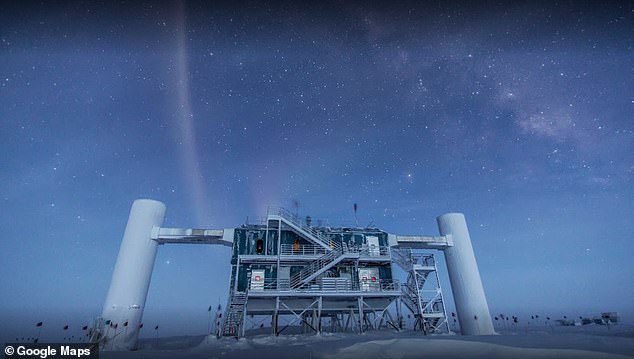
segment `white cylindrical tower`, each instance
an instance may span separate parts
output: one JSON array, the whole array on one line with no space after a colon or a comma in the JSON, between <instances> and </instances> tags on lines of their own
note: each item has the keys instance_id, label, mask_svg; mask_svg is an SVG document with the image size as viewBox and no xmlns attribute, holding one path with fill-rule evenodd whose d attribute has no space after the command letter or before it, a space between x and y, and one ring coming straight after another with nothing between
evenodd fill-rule
<instances>
[{"instance_id":1,"label":"white cylindrical tower","mask_svg":"<svg viewBox=\"0 0 634 359\"><path fill-rule=\"evenodd\" d=\"M135 349L138 337L139 330L154 264L158 243L151 239L152 227L160 227L164 219L166 207L162 202L146 199L139 199L133 203L113 273L110 286L103 309L102 317L106 324L101 330L104 337L102 348L106 350L130 350Z\"/></svg>"},{"instance_id":2,"label":"white cylindrical tower","mask_svg":"<svg viewBox=\"0 0 634 359\"><path fill-rule=\"evenodd\" d=\"M458 318L463 335L491 335L495 333L479 272L464 215L460 213L447 213L436 218L441 235L452 235L453 245L444 250L447 266Z\"/></svg>"}]
</instances>

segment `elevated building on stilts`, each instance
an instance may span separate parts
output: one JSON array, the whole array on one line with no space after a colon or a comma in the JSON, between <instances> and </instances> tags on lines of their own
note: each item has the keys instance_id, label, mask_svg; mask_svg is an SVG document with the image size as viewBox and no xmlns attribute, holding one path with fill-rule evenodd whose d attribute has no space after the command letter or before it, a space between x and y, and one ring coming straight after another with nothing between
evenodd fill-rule
<instances>
[{"instance_id":1,"label":"elevated building on stilts","mask_svg":"<svg viewBox=\"0 0 634 359\"><path fill-rule=\"evenodd\" d=\"M162 228L166 205L152 200L136 200L132 208L102 314L93 327L92 340L101 344L103 349L130 350L135 348L157 248L162 243L190 243L224 245L232 247L231 268L227 302L218 333L223 336L242 337L257 323L265 324L273 335L300 330L306 332L362 332L375 329L390 328L395 330L414 329L429 334L449 332L449 324L434 250L444 254L461 332L468 335L485 335L494 333L493 327L464 216L458 213L449 213L437 218L440 236L397 235L375 228L325 226L280 207L269 207L265 221L260 224L250 224L228 229ZM112 330L113 324L126 323L126 333Z\"/></svg>"}]
</instances>

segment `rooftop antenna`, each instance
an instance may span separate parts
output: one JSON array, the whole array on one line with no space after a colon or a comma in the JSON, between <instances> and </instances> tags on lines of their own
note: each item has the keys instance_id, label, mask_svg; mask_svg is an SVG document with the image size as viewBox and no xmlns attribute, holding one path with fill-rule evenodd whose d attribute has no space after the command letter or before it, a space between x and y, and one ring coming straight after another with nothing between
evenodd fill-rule
<instances>
[{"instance_id":1,"label":"rooftop antenna","mask_svg":"<svg viewBox=\"0 0 634 359\"><path fill-rule=\"evenodd\" d=\"M299 215L299 209L300 205L299 200L295 199L293 199L292 202L293 208L295 211L295 216L298 217Z\"/></svg>"}]
</instances>

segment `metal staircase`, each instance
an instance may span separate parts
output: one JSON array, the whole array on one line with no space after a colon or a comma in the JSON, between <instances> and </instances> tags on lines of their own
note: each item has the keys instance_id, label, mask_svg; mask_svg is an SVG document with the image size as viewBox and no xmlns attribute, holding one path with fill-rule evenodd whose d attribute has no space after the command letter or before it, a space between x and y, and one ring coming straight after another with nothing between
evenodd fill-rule
<instances>
[{"instance_id":1,"label":"metal staircase","mask_svg":"<svg viewBox=\"0 0 634 359\"><path fill-rule=\"evenodd\" d=\"M285 223L301 236L321 246L327 250L326 253L312 262L290 278L290 287L296 289L305 285L346 258L358 256L358 253L349 253L346 247L324 235L318 230L305 224L297 215L281 207L269 207L267 218L270 220L278 220Z\"/></svg>"},{"instance_id":2,"label":"metal staircase","mask_svg":"<svg viewBox=\"0 0 634 359\"><path fill-rule=\"evenodd\" d=\"M320 231L303 223L302 219L290 211L281 207L269 207L267 218L269 220L279 220L285 223L303 237L327 249L333 251L337 250L341 251L342 249L340 244L332 240L327 236L323 235Z\"/></svg>"},{"instance_id":3,"label":"metal staircase","mask_svg":"<svg viewBox=\"0 0 634 359\"><path fill-rule=\"evenodd\" d=\"M294 289L300 288L319 276L320 275L340 262L345 259L358 257L358 253L348 253L345 251L341 252L337 250L334 250L325 254L319 258L313 261L299 272L292 276L290 280L290 287Z\"/></svg>"},{"instance_id":4,"label":"metal staircase","mask_svg":"<svg viewBox=\"0 0 634 359\"><path fill-rule=\"evenodd\" d=\"M408 273L408 277L405 285L401 286L402 294L402 303L416 316L415 329L421 329L425 334L430 333L435 333L448 332L449 330L443 299L434 256L430 254L413 253L411 249L401 249L399 250L392 250L392 260ZM428 280L433 272L434 275L433 280Z\"/></svg>"},{"instance_id":5,"label":"metal staircase","mask_svg":"<svg viewBox=\"0 0 634 359\"><path fill-rule=\"evenodd\" d=\"M242 335L244 316L247 300L247 292L231 292L229 300L225 314L225 318L222 333L223 336L229 336L238 337Z\"/></svg>"}]
</instances>

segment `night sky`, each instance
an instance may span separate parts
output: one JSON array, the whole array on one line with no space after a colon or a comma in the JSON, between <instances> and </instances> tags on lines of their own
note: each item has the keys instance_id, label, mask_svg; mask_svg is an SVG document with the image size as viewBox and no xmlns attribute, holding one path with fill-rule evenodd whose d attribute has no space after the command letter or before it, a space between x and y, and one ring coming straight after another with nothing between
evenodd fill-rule
<instances>
[{"instance_id":1,"label":"night sky","mask_svg":"<svg viewBox=\"0 0 634 359\"><path fill-rule=\"evenodd\" d=\"M299 205L299 211L330 224L353 224L353 203L358 203L360 225L370 224L395 234L437 234L435 217L454 210L466 214L491 312L524 315L536 313L558 316L596 315L601 311L618 311L625 321L634 322L634 33L634 5L626 3L596 6L573 4L373 4L338 2L223 5L166 3L154 4L32 3L0 4L0 252L4 256L0 268L2 339L35 335L34 323L43 319L48 339L60 334L62 325L69 323L73 334L101 311L131 203L136 198L153 198L167 203L166 227L228 228L262 219L269 204ZM229 248L209 246L163 246L159 250L144 319L148 325L161 324L162 335L201 334L207 329L207 306L226 302L229 274ZM443 269L443 286L453 312L448 280Z\"/></svg>"}]
</instances>

